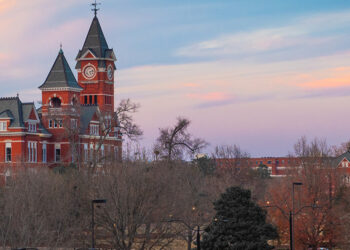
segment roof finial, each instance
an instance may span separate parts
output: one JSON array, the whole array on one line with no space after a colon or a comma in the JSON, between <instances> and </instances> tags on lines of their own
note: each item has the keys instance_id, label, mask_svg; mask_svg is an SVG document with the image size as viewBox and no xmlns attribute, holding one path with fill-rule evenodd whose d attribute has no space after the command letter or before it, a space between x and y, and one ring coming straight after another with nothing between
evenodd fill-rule
<instances>
[{"instance_id":1,"label":"roof finial","mask_svg":"<svg viewBox=\"0 0 350 250\"><path fill-rule=\"evenodd\" d=\"M17 96L18 99L19 97L19 93L18 92L16 96Z\"/></svg>"},{"instance_id":2,"label":"roof finial","mask_svg":"<svg viewBox=\"0 0 350 250\"><path fill-rule=\"evenodd\" d=\"M59 53L63 53L62 46L62 42L60 42L60 48Z\"/></svg>"},{"instance_id":3,"label":"roof finial","mask_svg":"<svg viewBox=\"0 0 350 250\"><path fill-rule=\"evenodd\" d=\"M97 8L98 5L101 5L101 3L97 3L96 0L95 1L95 2L91 4L93 7L92 11L94 11L95 18L97 16L97 12L101 9Z\"/></svg>"}]
</instances>

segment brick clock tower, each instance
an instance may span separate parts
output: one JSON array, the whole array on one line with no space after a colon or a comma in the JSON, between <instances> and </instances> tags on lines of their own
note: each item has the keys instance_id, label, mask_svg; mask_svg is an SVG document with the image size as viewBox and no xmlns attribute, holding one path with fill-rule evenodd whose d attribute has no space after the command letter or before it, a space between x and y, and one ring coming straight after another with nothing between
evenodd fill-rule
<instances>
[{"instance_id":1,"label":"brick clock tower","mask_svg":"<svg viewBox=\"0 0 350 250\"><path fill-rule=\"evenodd\" d=\"M93 105L98 105L102 113L110 114L114 112L114 72L116 69L115 64L116 58L114 52L108 46L98 19L95 15L84 43L76 58L76 68L78 75L78 84L83 89L80 94L80 103L86 105L88 104Z\"/></svg>"},{"instance_id":2,"label":"brick clock tower","mask_svg":"<svg viewBox=\"0 0 350 250\"><path fill-rule=\"evenodd\" d=\"M77 80L70 67L62 49L62 46L44 82L39 88L42 94L42 108L36 109L34 103L22 103L18 97L0 98L0 181L1 183L2 166L16 166L25 163L31 166L41 165L52 167L69 165L73 163L77 166L99 166L110 165L122 159L122 146L123 140L114 106L114 74L116 69L115 64L116 59L113 49L109 48L96 14L98 10L96 1L93 5L95 14L84 43L76 58ZM12 175L8 171L7 176Z\"/></svg>"}]
</instances>

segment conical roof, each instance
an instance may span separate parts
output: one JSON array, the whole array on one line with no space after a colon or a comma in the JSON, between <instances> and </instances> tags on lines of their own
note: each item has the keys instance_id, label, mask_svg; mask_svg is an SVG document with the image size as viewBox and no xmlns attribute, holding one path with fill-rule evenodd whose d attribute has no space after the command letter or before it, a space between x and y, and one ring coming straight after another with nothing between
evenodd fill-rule
<instances>
[{"instance_id":1,"label":"conical roof","mask_svg":"<svg viewBox=\"0 0 350 250\"><path fill-rule=\"evenodd\" d=\"M93 19L86 38L82 49L79 52L77 56L77 60L79 58L88 50L92 51L96 57L100 58L104 58L106 54L106 51L109 51L108 45L102 30L101 26L97 17L95 16Z\"/></svg>"},{"instance_id":2,"label":"conical roof","mask_svg":"<svg viewBox=\"0 0 350 250\"><path fill-rule=\"evenodd\" d=\"M79 89L82 89L78 84L71 70L62 50L61 48L59 52L59 53L47 77L45 81L39 88L39 89L46 88L58 88L67 87Z\"/></svg>"}]
</instances>

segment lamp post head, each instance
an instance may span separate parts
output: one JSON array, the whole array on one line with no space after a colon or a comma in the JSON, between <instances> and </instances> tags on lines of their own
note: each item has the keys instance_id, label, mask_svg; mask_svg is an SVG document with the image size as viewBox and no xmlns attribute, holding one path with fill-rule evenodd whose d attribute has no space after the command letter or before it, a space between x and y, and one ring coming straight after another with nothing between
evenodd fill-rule
<instances>
[{"instance_id":1,"label":"lamp post head","mask_svg":"<svg viewBox=\"0 0 350 250\"><path fill-rule=\"evenodd\" d=\"M105 199L96 199L91 201L93 202L91 203L97 203L98 204L105 203L108 201Z\"/></svg>"},{"instance_id":2,"label":"lamp post head","mask_svg":"<svg viewBox=\"0 0 350 250\"><path fill-rule=\"evenodd\" d=\"M293 185L298 185L299 186L304 184L300 182L299 182L293 182Z\"/></svg>"}]
</instances>

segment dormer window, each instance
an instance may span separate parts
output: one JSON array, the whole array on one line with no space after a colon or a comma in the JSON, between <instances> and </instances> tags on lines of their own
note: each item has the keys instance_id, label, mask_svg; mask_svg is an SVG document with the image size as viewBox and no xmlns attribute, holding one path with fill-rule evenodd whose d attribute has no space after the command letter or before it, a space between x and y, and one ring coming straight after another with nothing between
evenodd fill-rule
<instances>
[{"instance_id":1,"label":"dormer window","mask_svg":"<svg viewBox=\"0 0 350 250\"><path fill-rule=\"evenodd\" d=\"M0 131L7 131L7 122L5 121L0 121Z\"/></svg>"},{"instance_id":2,"label":"dormer window","mask_svg":"<svg viewBox=\"0 0 350 250\"><path fill-rule=\"evenodd\" d=\"M99 125L91 124L90 127L90 135L99 135Z\"/></svg>"},{"instance_id":3,"label":"dormer window","mask_svg":"<svg viewBox=\"0 0 350 250\"><path fill-rule=\"evenodd\" d=\"M50 106L54 108L60 108L61 106L61 102L60 98L56 97L55 97L51 99Z\"/></svg>"},{"instance_id":4,"label":"dormer window","mask_svg":"<svg viewBox=\"0 0 350 250\"><path fill-rule=\"evenodd\" d=\"M37 130L36 123L28 123L28 131L31 132L36 132Z\"/></svg>"}]
</instances>

